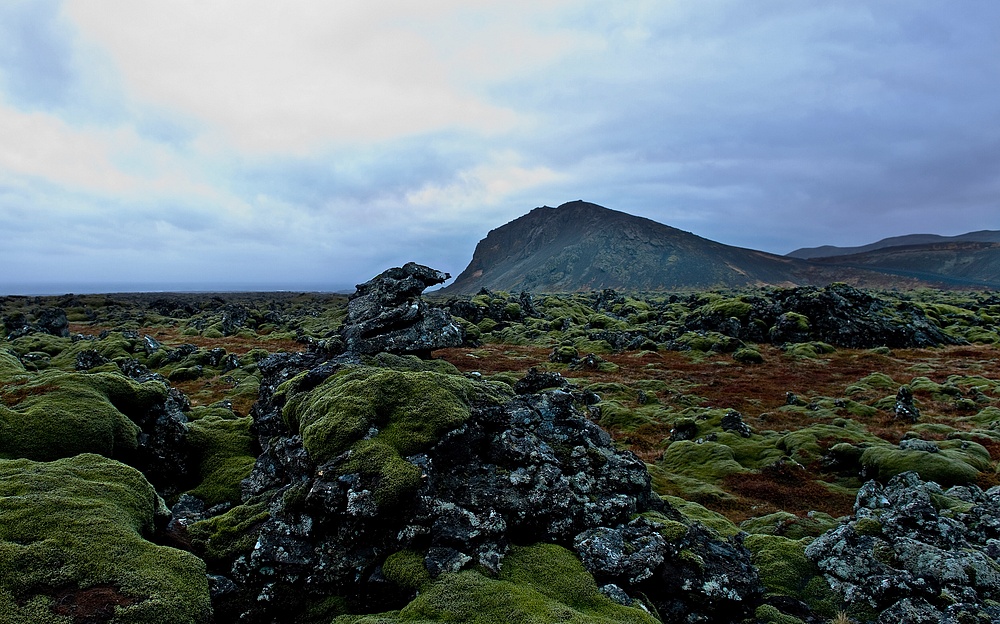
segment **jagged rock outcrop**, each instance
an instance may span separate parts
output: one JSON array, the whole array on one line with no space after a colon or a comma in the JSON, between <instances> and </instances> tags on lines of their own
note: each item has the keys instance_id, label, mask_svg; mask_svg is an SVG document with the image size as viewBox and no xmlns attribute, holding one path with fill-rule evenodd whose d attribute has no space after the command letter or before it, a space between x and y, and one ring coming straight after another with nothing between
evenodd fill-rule
<instances>
[{"instance_id":1,"label":"jagged rock outcrop","mask_svg":"<svg viewBox=\"0 0 1000 624\"><path fill-rule=\"evenodd\" d=\"M928 318L924 311L914 304L891 302L845 284L834 284L826 287L807 286L777 290L758 296L745 296L736 301L704 306L694 311L684 323L688 329L704 332L712 331L750 342L769 342L775 345L818 341L841 347L858 349L885 346L892 348L908 348L958 344L962 341L945 333Z\"/></svg>"},{"instance_id":2,"label":"jagged rock outcrop","mask_svg":"<svg viewBox=\"0 0 1000 624\"><path fill-rule=\"evenodd\" d=\"M914 471L894 476L885 486L870 480L858 492L853 520L822 535L806 548L806 556L817 565L833 588L856 610L877 616L879 624L903 622L996 622L1000 617L1000 563L1000 486L984 491L973 485L953 487L944 492L935 482L922 482Z\"/></svg>"},{"instance_id":3,"label":"jagged rock outcrop","mask_svg":"<svg viewBox=\"0 0 1000 624\"><path fill-rule=\"evenodd\" d=\"M419 360L399 358L388 368L359 366L348 357L320 363L309 356L281 354L261 362L263 395L253 413L264 450L243 490L247 504L266 504L268 512L252 549L238 555L228 573L238 589L219 597L218 612L248 622L267 622L281 614L285 618L318 596L341 595L353 611L377 611L401 607L414 597L414 590L388 581L382 571L388 558L415 557L430 579L474 566L496 574L512 544L555 543L575 550L608 596L627 604L641 597L672 621L739 621L758 604L763 592L747 552L736 539L727 541L687 521L652 492L646 466L631 453L616 451L608 434L585 418L580 409L593 398L560 380L536 373L513 394L508 386L420 369ZM324 422L345 407L335 432ZM457 408L446 426L434 419ZM437 433L412 443L437 426Z\"/></svg>"},{"instance_id":4,"label":"jagged rock outcrop","mask_svg":"<svg viewBox=\"0 0 1000 624\"><path fill-rule=\"evenodd\" d=\"M26 315L19 312L2 318L4 327L8 334L8 339L13 339L35 332L39 332L62 337L69 337L68 320L65 310L54 307L47 307L36 311L34 315L34 322L29 321Z\"/></svg>"},{"instance_id":5,"label":"jagged rock outcrop","mask_svg":"<svg viewBox=\"0 0 1000 624\"><path fill-rule=\"evenodd\" d=\"M359 354L396 353L428 354L433 349L458 346L462 343L463 333L444 310L430 306L419 297L426 288L445 282L451 275L412 262L400 267L391 268L365 283L358 285L348 304L348 314L342 332L348 351Z\"/></svg>"}]
</instances>

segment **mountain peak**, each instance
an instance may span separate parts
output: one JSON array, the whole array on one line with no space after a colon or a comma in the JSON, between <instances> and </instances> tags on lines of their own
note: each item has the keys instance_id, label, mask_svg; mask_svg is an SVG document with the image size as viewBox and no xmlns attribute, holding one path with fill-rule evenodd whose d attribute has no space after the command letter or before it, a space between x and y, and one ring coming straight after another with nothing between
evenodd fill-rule
<instances>
[{"instance_id":1,"label":"mountain peak","mask_svg":"<svg viewBox=\"0 0 1000 624\"><path fill-rule=\"evenodd\" d=\"M453 293L472 293L484 288L509 291L566 292L611 288L636 291L688 288L742 286L765 283L789 285L803 282L793 273L805 263L764 253L727 246L660 223L577 199L556 207L542 206L490 232L478 245L469 265L446 290Z\"/></svg>"}]
</instances>

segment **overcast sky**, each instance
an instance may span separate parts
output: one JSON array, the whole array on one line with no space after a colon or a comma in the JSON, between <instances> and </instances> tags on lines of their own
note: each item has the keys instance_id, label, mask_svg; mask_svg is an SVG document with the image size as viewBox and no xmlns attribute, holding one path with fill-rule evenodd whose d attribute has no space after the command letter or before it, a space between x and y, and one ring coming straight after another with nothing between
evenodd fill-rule
<instances>
[{"instance_id":1,"label":"overcast sky","mask_svg":"<svg viewBox=\"0 0 1000 624\"><path fill-rule=\"evenodd\" d=\"M956 234L1000 227L1000 3L995 0L903 0L804 2L799 0L569 1L137 0L2 0L0 9L0 294L128 289L343 289L410 259L456 275L467 266L477 242L491 230L537 207L581 199L649 218L728 244L780 253L820 244L861 245L889 236L916 233Z\"/></svg>"}]
</instances>

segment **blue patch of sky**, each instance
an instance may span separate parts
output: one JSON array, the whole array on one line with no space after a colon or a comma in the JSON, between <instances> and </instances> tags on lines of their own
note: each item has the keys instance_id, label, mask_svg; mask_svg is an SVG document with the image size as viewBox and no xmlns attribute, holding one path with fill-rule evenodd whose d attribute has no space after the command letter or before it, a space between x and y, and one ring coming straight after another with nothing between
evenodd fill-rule
<instances>
[{"instance_id":1,"label":"blue patch of sky","mask_svg":"<svg viewBox=\"0 0 1000 624\"><path fill-rule=\"evenodd\" d=\"M58 18L59 0L42 0L36 1L8 0L0 4L0 75L7 98L13 105L26 109L52 109L66 106L75 80L72 57L73 30L70 26Z\"/></svg>"}]
</instances>

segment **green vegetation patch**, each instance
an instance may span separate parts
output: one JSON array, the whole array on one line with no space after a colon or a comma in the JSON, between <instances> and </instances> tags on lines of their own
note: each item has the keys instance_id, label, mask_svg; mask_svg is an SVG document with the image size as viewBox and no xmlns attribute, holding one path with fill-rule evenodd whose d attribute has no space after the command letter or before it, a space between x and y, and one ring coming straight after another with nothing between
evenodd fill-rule
<instances>
[{"instance_id":1,"label":"green vegetation patch","mask_svg":"<svg viewBox=\"0 0 1000 624\"><path fill-rule=\"evenodd\" d=\"M92 453L45 463L26 460L0 460L0 620L7 622L35 622L60 621L53 618L54 597L58 594L63 605L74 602L73 596L101 597L114 607L113 623L155 624L208 622L212 614L204 563L190 553L154 544L143 538L153 531L154 514L162 502L141 473L118 462Z\"/></svg>"},{"instance_id":2,"label":"green vegetation patch","mask_svg":"<svg viewBox=\"0 0 1000 624\"><path fill-rule=\"evenodd\" d=\"M920 450L905 450L894 447L880 446L866 449L861 457L860 462L867 476L884 482L896 475L908 471L916 471L922 480L936 482L942 486L963 485L975 482L981 471L989 466L988 454L982 446L975 443L962 440L951 440L967 447L963 448L945 448L943 443L940 452L931 452ZM984 466L983 452L986 456Z\"/></svg>"},{"instance_id":3,"label":"green vegetation patch","mask_svg":"<svg viewBox=\"0 0 1000 624\"><path fill-rule=\"evenodd\" d=\"M226 410L211 410L222 414L210 414L193 421L189 426L187 441L196 451L199 462L200 484L189 493L202 499L209 507L227 501L235 504L240 501L240 482L249 475L256 460L253 448L253 438L250 432L251 416L236 418Z\"/></svg>"},{"instance_id":4,"label":"green vegetation patch","mask_svg":"<svg viewBox=\"0 0 1000 624\"><path fill-rule=\"evenodd\" d=\"M475 381L459 376L427 371L412 371L359 367L352 368L333 376L312 391L295 393L294 388L299 379L292 379L282 391L290 396L283 410L283 416L291 428L301 433L306 451L318 463L326 462L351 449L351 457L340 468L345 472L358 472L377 476L379 483L375 493L380 503L391 503L415 488L419 480L419 469L403 458L426 450L445 433L461 425L469 416L472 403L500 403L512 398L512 391L505 384Z\"/></svg>"},{"instance_id":5,"label":"green vegetation patch","mask_svg":"<svg viewBox=\"0 0 1000 624\"><path fill-rule=\"evenodd\" d=\"M619 605L600 593L593 578L570 551L552 544L538 544L533 546L512 548L505 557L503 568L498 578L492 578L474 570L443 575L432 583L425 585L418 597L398 612L361 616L341 616L333 621L337 624L380 624L438 622L466 622L472 624L489 624L566 622L576 624L610 624L615 623L656 624L657 620L641 609Z\"/></svg>"},{"instance_id":6,"label":"green vegetation patch","mask_svg":"<svg viewBox=\"0 0 1000 624\"><path fill-rule=\"evenodd\" d=\"M27 375L14 383L5 384L0 391L0 459L24 458L46 461L88 452L114 457L126 454L136 448L139 429L128 416L140 414L166 395L166 386L154 381L140 384L117 373L68 373L52 370Z\"/></svg>"},{"instance_id":7,"label":"green vegetation patch","mask_svg":"<svg viewBox=\"0 0 1000 624\"><path fill-rule=\"evenodd\" d=\"M774 535L755 534L747 537L743 543L751 553L753 565L758 569L763 585L769 593L797 598L808 604L820 615L831 617L840 605L840 600L829 587L817 567L805 557L805 548L814 539L810 537L795 539Z\"/></svg>"}]
</instances>

